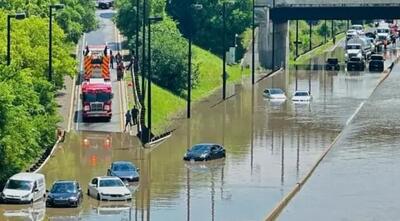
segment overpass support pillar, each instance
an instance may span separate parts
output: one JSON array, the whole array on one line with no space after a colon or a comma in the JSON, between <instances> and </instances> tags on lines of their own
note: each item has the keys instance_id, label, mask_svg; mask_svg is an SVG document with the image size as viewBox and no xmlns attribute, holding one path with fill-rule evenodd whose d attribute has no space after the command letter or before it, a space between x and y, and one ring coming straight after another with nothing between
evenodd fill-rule
<instances>
[{"instance_id":1,"label":"overpass support pillar","mask_svg":"<svg viewBox=\"0 0 400 221\"><path fill-rule=\"evenodd\" d=\"M273 46L271 49L275 52L271 53L271 58L273 62L271 62L271 69L276 70L280 68L285 68L288 66L289 62L289 21L277 21L273 24L274 26L273 31L274 29L275 33L271 33L274 35L273 40L274 41L271 46ZM274 66L273 68L272 66L273 64Z\"/></svg>"}]
</instances>

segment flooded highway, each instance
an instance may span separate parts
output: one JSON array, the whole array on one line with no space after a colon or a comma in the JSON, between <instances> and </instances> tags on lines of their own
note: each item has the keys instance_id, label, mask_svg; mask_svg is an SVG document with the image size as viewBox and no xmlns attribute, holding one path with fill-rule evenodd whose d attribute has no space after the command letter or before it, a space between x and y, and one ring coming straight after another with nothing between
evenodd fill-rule
<instances>
[{"instance_id":1,"label":"flooded highway","mask_svg":"<svg viewBox=\"0 0 400 221\"><path fill-rule=\"evenodd\" d=\"M379 73L360 73L355 75L344 72L289 70L285 73L277 74L260 82L253 88L247 83L235 86L235 95L225 102L220 102L220 93L201 102L193 109L193 118L189 121L178 119L176 125L179 125L171 138L159 145L150 149L143 149L135 137L119 133L81 131L71 132L57 150L55 155L40 172L46 174L47 190L55 180L64 179L78 180L86 193L88 184L92 177L105 175L110 163L117 160L128 160L134 162L140 169L140 181L130 186L134 196L132 202L100 202L85 195L82 207L75 209L45 208L43 202L23 206L7 205L0 205L0 219L13 220L195 220L261 220L311 167L320 155L339 133L359 105L369 97L383 75ZM227 151L226 159L212 162L188 163L181 160L187 148L199 142L215 142L223 144ZM268 87L280 87L287 91L288 99L282 102L274 102L263 98L262 91ZM313 100L308 103L293 103L290 98L297 84L298 89L308 90L310 84Z\"/></svg>"},{"instance_id":2,"label":"flooded highway","mask_svg":"<svg viewBox=\"0 0 400 221\"><path fill-rule=\"evenodd\" d=\"M400 94L397 90L400 79L400 67L396 65L391 74L377 89L361 109L349 126L344 130L343 135L319 166L312 176L284 211L279 220L399 220L400 201L398 195L399 176L397 176L400 165L400 149L398 148L400 140L400 124L398 120L400 116L398 108L400 104Z\"/></svg>"}]
</instances>

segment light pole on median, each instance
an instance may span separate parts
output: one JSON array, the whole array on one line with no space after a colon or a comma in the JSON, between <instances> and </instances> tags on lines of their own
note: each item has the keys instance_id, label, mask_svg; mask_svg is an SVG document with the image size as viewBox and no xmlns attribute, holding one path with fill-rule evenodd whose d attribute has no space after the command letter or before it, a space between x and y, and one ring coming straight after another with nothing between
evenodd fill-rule
<instances>
[{"instance_id":1,"label":"light pole on median","mask_svg":"<svg viewBox=\"0 0 400 221\"><path fill-rule=\"evenodd\" d=\"M64 4L52 4L54 5L49 5L49 44L48 48L49 52L49 65L48 80L51 81L52 81L52 25L53 9L58 10L58 9L62 9L64 8Z\"/></svg>"},{"instance_id":2,"label":"light pole on median","mask_svg":"<svg viewBox=\"0 0 400 221\"><path fill-rule=\"evenodd\" d=\"M222 47L223 65L223 71L222 75L223 81L223 92L222 97L224 101L226 98L226 60L226 53L225 40L226 22L226 2L223 2L222 15L223 24L222 39Z\"/></svg>"},{"instance_id":3,"label":"light pole on median","mask_svg":"<svg viewBox=\"0 0 400 221\"><path fill-rule=\"evenodd\" d=\"M188 66L187 85L187 111L187 118L191 118L191 90L192 84L191 80L192 76L192 37L195 27L194 29L193 15L191 12L196 10L200 10L204 7L203 6L202 4L192 4L191 3L189 12L190 16L190 25L188 35Z\"/></svg>"},{"instance_id":4,"label":"light pole on median","mask_svg":"<svg viewBox=\"0 0 400 221\"><path fill-rule=\"evenodd\" d=\"M148 73L147 79L148 85L148 101L147 99L148 105L148 114L147 118L148 122L148 140L146 141L150 142L151 140L151 83L152 79L151 62L151 23L153 22L162 21L163 19L162 17L158 16L156 17L149 17L148 20Z\"/></svg>"},{"instance_id":5,"label":"light pole on median","mask_svg":"<svg viewBox=\"0 0 400 221\"><path fill-rule=\"evenodd\" d=\"M11 61L11 57L10 53L11 49L11 19L14 18L18 20L21 20L26 18L26 14L24 13L15 13L17 14L8 15L7 18L7 65L10 65Z\"/></svg>"},{"instance_id":6,"label":"light pole on median","mask_svg":"<svg viewBox=\"0 0 400 221\"><path fill-rule=\"evenodd\" d=\"M139 28L140 30L139 19L140 19L139 12L140 9L139 0L136 0L136 17L135 38L135 49L136 57L134 65L134 68L135 72L139 71L138 70L139 51ZM134 73L136 74L138 73ZM143 88L142 89L143 91Z\"/></svg>"},{"instance_id":7,"label":"light pole on median","mask_svg":"<svg viewBox=\"0 0 400 221\"><path fill-rule=\"evenodd\" d=\"M145 94L145 88L144 90L145 84L146 66L145 61L146 63L146 57L145 53L146 47L145 40L146 42L146 24L148 20L147 17L146 12L147 4L147 0L143 0L142 13L143 18L142 19L142 68L141 72L142 76L142 98L141 96L142 103L144 106Z\"/></svg>"}]
</instances>

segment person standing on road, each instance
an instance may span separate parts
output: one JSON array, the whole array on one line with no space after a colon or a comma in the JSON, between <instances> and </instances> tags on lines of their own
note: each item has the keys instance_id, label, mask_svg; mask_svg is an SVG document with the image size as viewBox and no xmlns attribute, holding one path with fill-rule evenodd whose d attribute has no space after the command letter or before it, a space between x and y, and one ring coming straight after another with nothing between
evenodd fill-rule
<instances>
[{"instance_id":1,"label":"person standing on road","mask_svg":"<svg viewBox=\"0 0 400 221\"><path fill-rule=\"evenodd\" d=\"M133 125L136 125L138 123L138 119L137 121L139 111L135 105L131 111L132 113Z\"/></svg>"},{"instance_id":2,"label":"person standing on road","mask_svg":"<svg viewBox=\"0 0 400 221\"><path fill-rule=\"evenodd\" d=\"M110 50L110 66L112 70L113 68L114 57L112 51L112 50Z\"/></svg>"},{"instance_id":3,"label":"person standing on road","mask_svg":"<svg viewBox=\"0 0 400 221\"><path fill-rule=\"evenodd\" d=\"M128 70L132 67L136 66L135 65L135 60L136 60L135 56L135 52L136 51L132 50L131 55L130 62L128 66L125 68ZM135 69L134 72L136 71Z\"/></svg>"},{"instance_id":4,"label":"person standing on road","mask_svg":"<svg viewBox=\"0 0 400 221\"><path fill-rule=\"evenodd\" d=\"M116 62L118 65L121 61L122 63L122 57L120 53L121 52L117 52L116 57L115 55Z\"/></svg>"},{"instance_id":5,"label":"person standing on road","mask_svg":"<svg viewBox=\"0 0 400 221\"><path fill-rule=\"evenodd\" d=\"M124 132L126 132L126 129L128 125L131 127L132 127L132 116L130 112L132 112L128 110L125 115L125 121L126 121L125 125Z\"/></svg>"}]
</instances>

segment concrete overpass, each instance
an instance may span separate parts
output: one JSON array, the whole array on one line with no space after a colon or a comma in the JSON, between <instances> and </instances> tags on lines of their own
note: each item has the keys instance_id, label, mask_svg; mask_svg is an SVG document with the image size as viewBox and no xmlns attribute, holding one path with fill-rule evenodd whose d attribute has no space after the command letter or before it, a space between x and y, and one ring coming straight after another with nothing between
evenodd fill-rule
<instances>
[{"instance_id":1,"label":"concrete overpass","mask_svg":"<svg viewBox=\"0 0 400 221\"><path fill-rule=\"evenodd\" d=\"M259 59L262 65L267 68L274 69L287 66L288 62L289 44L289 32L288 28L289 20L352 20L375 19L400 19L400 0L333 0L329 1L323 0L255 0L256 10L256 19L259 24L258 40Z\"/></svg>"}]
</instances>

